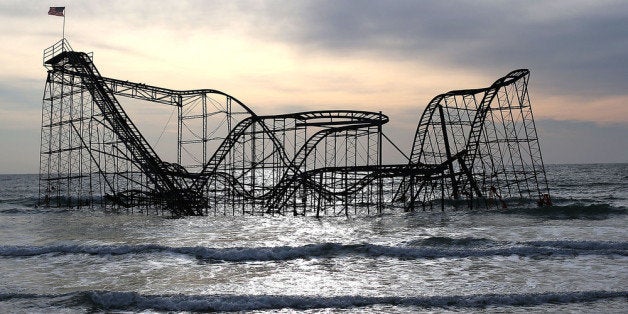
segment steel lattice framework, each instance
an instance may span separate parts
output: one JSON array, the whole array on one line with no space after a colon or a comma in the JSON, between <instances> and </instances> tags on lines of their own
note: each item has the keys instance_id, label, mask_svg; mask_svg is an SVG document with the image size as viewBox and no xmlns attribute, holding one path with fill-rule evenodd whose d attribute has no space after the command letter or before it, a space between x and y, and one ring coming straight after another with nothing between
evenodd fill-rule
<instances>
[{"instance_id":1,"label":"steel lattice framework","mask_svg":"<svg viewBox=\"0 0 628 314\"><path fill-rule=\"evenodd\" d=\"M212 89L180 91L104 77L95 68L91 54L73 51L66 40L62 40L44 51L44 65L48 70L42 110L40 169L40 203L46 206L89 207L164 212L175 216L194 215L369 215L400 207L413 211L419 204L424 208L440 202L442 209L449 200L489 206L512 199L527 201L540 199L549 194L527 89L529 70L514 70L487 88L449 92L435 97L428 105L420 119L408 164L388 165L382 163L383 128L389 118L381 113L349 110L314 111L264 116L258 115L237 99L225 93ZM154 150L125 111L119 100L143 100L170 106L177 112L176 162L165 162Z\"/></svg>"},{"instance_id":2,"label":"steel lattice framework","mask_svg":"<svg viewBox=\"0 0 628 314\"><path fill-rule=\"evenodd\" d=\"M471 207L475 197L490 202L498 202L505 207L505 199L538 200L543 204L551 204L539 142L534 121L528 92L529 70L521 69L509 73L486 88L451 91L434 97L425 110L419 122L415 136L409 163L439 165L447 163L446 169L435 176L417 178L413 175L405 176L397 191L395 200L406 201L406 207L412 208L419 203L424 206L432 204L435 199L441 199L441 205L448 199L469 201ZM458 162L449 162L454 158Z\"/></svg>"}]
</instances>

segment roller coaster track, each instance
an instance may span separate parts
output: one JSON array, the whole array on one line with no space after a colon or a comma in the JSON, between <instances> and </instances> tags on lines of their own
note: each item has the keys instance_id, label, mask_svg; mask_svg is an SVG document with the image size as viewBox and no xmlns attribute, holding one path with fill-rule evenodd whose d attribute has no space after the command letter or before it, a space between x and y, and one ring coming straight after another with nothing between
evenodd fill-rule
<instances>
[{"instance_id":1,"label":"roller coaster track","mask_svg":"<svg viewBox=\"0 0 628 314\"><path fill-rule=\"evenodd\" d=\"M229 152L240 137L243 136L247 128L254 124L258 117L248 117L236 125L230 132L214 153L209 161L205 165L200 174L201 178L195 181L195 188L201 189L205 186L206 182L203 178L212 173L217 172L217 168Z\"/></svg>"},{"instance_id":2,"label":"roller coaster track","mask_svg":"<svg viewBox=\"0 0 628 314\"><path fill-rule=\"evenodd\" d=\"M316 216L320 208L345 208L349 204L378 204L378 212L383 199L382 178L401 178L390 180L393 201L404 201L408 210L420 196L422 204L433 201L436 191L441 193L440 198L482 197L488 187L499 186L517 191L542 190L538 179L546 180L527 92L528 69L514 70L485 88L451 91L434 97L422 113L416 130L408 163L401 165L382 165L382 126L388 122L388 117L380 113L349 110L314 111L260 116L234 97L214 89L177 90L103 77L95 66L90 54L72 51L65 39L44 51L44 65L49 69L42 113L42 141L40 153L40 195L46 200L62 187L65 194L56 193L58 205L61 197L89 191L89 197L102 196L104 203L129 208L158 206L177 216L204 215L210 207L241 204L242 211L282 213L291 205L296 215L298 207L316 206ZM164 161L151 146L117 100L117 96L142 100L178 107L177 134L177 163ZM100 190L92 195L94 186Z\"/></svg>"},{"instance_id":3,"label":"roller coaster track","mask_svg":"<svg viewBox=\"0 0 628 314\"><path fill-rule=\"evenodd\" d=\"M348 167L325 167L307 171L302 175L309 179L308 183L311 182L316 183L316 180L312 178L323 173L363 173L363 175L353 183L343 190L332 189L326 186L317 186L323 191L325 191L324 195L333 196L340 196L351 195L367 186L380 178L391 178L413 176L421 180L425 180L440 179L444 170L451 164L458 161L466 155L466 151L463 150L450 158L441 164L409 164L387 165L356 166Z\"/></svg>"},{"instance_id":4,"label":"roller coaster track","mask_svg":"<svg viewBox=\"0 0 628 314\"><path fill-rule=\"evenodd\" d=\"M465 150L469 153L459 160L463 168L471 169L477 156L480 139L484 127L487 114L495 97L500 89L514 83L524 76L529 74L529 70L523 69L512 71L505 76L497 80L489 87L477 89L455 90L437 96L432 99L422 114L419 124L416 131L409 164L420 164L425 152L427 134L433 118L437 111L442 109L441 102L447 97L473 95L483 93L483 97L477 109L469 132ZM400 185L394 198L397 201L406 198L410 184L410 178L406 176ZM478 196L482 196L476 185L472 183L474 191ZM452 182L454 189L458 187L458 182ZM449 145L445 145L448 151ZM452 181L457 180L452 177ZM464 182L460 186L465 186Z\"/></svg>"},{"instance_id":5,"label":"roller coaster track","mask_svg":"<svg viewBox=\"0 0 628 314\"><path fill-rule=\"evenodd\" d=\"M478 89L456 90L435 96L428 104L422 114L418 124L414 139L410 157L409 164L419 165L425 163L425 162L421 160L423 157L426 141L428 134L428 130L432 125L433 118L437 111L441 106L441 102L448 96L465 95L471 95L479 93L485 93L489 88L484 88L482 89ZM395 201L399 201L407 199L407 194L411 184L411 177L405 176L402 180L393 199Z\"/></svg>"},{"instance_id":6,"label":"roller coaster track","mask_svg":"<svg viewBox=\"0 0 628 314\"><path fill-rule=\"evenodd\" d=\"M125 202L130 196L145 195L152 198L160 196L169 202L168 206L176 208L175 215L198 215L202 213L196 208L203 205L175 206L175 204L190 204L192 199L197 199L196 191L202 190L211 176L216 176L233 188L235 192L247 197L253 197L246 190L243 184L231 175L218 171L218 167L237 142L253 124L260 124L273 143L286 170L277 184L265 193L254 197L268 200L269 207L281 207L300 185L296 182L302 175L301 167L307 158L321 140L334 133L381 125L388 122L388 118L371 112L342 110L332 111L317 111L269 116L258 116L241 102L233 98L240 105L251 115L238 123L229 133L198 174L188 174L182 167L162 161L131 120L116 99L116 95L172 105L177 103L179 96L207 93L212 93L230 96L222 92L210 89L179 91L104 77L98 71L88 54L69 50L60 52L44 62L54 70L80 77L107 122L104 126L114 132L130 153L130 160L137 165L150 180L154 190L140 193L134 190L117 192L111 199L117 200L122 206L132 206L132 202ZM264 121L277 118L291 118L301 121L328 119L331 121L309 123L312 125L327 127L311 136L292 159L288 158L283 148Z\"/></svg>"},{"instance_id":7,"label":"roller coaster track","mask_svg":"<svg viewBox=\"0 0 628 314\"><path fill-rule=\"evenodd\" d=\"M473 168L475 160L478 154L480 140L485 123L487 115L490 109L494 99L499 91L507 86L512 85L521 79L529 75L529 70L525 69L518 69L511 72L496 81L488 88L480 106L477 111L467 142L467 150L469 153L464 156L461 161L461 165L469 169ZM473 180L467 177L465 181L464 177L461 181L461 186L465 186L468 180ZM482 195L478 188L474 186L474 192L481 197Z\"/></svg>"},{"instance_id":8,"label":"roller coaster track","mask_svg":"<svg viewBox=\"0 0 628 314\"><path fill-rule=\"evenodd\" d=\"M279 115L250 117L240 122L228 135L201 172L200 177L195 183L195 189L203 189L210 177L222 178L222 182L230 185L240 195L266 201L267 207L276 209L284 206L286 202L303 183L318 187L318 182L300 182L304 179L310 179L303 175L303 164L321 141L332 134L350 130L356 130L362 128L382 125L389 121L386 116L364 111L336 110L334 111L314 111ZM246 191L243 183L233 176L217 170L220 164L231 150L238 139L242 137L255 122L266 125L264 121L277 119L292 118L305 124L328 127L315 133L299 149L294 158L289 159L281 146L276 143L277 140L271 131L267 131L267 136L274 141L275 150L286 169L278 182L272 187L268 187L265 193L253 195ZM330 119L330 121L316 122L306 122L315 119Z\"/></svg>"},{"instance_id":9,"label":"roller coaster track","mask_svg":"<svg viewBox=\"0 0 628 314\"><path fill-rule=\"evenodd\" d=\"M237 193L243 196L249 197L253 197L251 194L245 191L244 186L238 179L231 175L218 171L219 166L230 152L239 139L245 135L249 128L255 124L261 125L267 136L271 139L276 152L280 155L280 159L285 165L289 165L288 158L272 132L264 122L264 120L274 118L280 116L258 116L256 115L243 120L234 127L225 138L218 148L213 154L209 161L204 165L203 169L199 174L199 178L194 183L194 190L202 190L208 184L208 179L214 176L221 178L227 178L226 182L231 186L235 188ZM265 195L257 195L256 198L265 198Z\"/></svg>"},{"instance_id":10,"label":"roller coaster track","mask_svg":"<svg viewBox=\"0 0 628 314\"><path fill-rule=\"evenodd\" d=\"M106 87L98 71L93 64L90 58L86 53L70 51L65 51L46 62L58 71L63 71L67 68L73 70L80 75L84 84L102 113L104 118L124 143L133 156L137 163L148 176L158 191L163 192L182 188L178 182L168 177L163 175L163 163L142 135L138 130L117 101L111 90Z\"/></svg>"},{"instance_id":11,"label":"roller coaster track","mask_svg":"<svg viewBox=\"0 0 628 314\"><path fill-rule=\"evenodd\" d=\"M162 199L175 215L198 215L199 211L194 204L197 198L195 194L181 177L185 173L177 173L176 168L171 167L168 163L162 161L131 120L117 100L112 89L108 87L105 80L100 74L87 53L71 51L64 51L45 62L53 67L53 71L68 72L80 77L85 87L91 95L94 102L98 107L106 121L133 157L133 161L149 179L153 185L154 191L150 193ZM193 206L184 206L176 205L186 203Z\"/></svg>"},{"instance_id":12,"label":"roller coaster track","mask_svg":"<svg viewBox=\"0 0 628 314\"><path fill-rule=\"evenodd\" d=\"M313 112L308 112L302 115L304 119L309 119L327 117L348 118L352 121L339 122L340 126L336 126L331 122L323 123L330 129L325 129L318 132L309 138L305 144L300 149L292 161L290 161L290 166L272 192L271 199L267 202L267 206L271 208L282 208L286 203L304 182L299 183L300 179L307 179L307 176L303 176L303 164L307 158L319 143L325 138L334 133L339 133L344 131L355 130L367 127L380 126L388 122L388 117L370 112L358 111L349 111L343 110L330 112L323 111ZM318 186L317 182L307 182L311 185Z\"/></svg>"}]
</instances>

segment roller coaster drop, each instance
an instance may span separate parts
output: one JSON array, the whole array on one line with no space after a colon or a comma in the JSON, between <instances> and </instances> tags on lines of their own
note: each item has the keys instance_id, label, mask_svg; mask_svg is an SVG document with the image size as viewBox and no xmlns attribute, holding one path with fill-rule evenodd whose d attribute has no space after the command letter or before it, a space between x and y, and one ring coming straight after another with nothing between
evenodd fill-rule
<instances>
[{"instance_id":1,"label":"roller coaster drop","mask_svg":"<svg viewBox=\"0 0 628 314\"><path fill-rule=\"evenodd\" d=\"M48 71L43 101L40 160L40 203L45 206L66 207L102 207L171 214L175 216L198 215L368 215L401 208L407 211L448 206L506 206L506 202L549 204L549 192L527 89L529 70L516 70L499 79L487 88L453 91L436 96L428 105L420 118L407 164L383 165L382 143L389 138L382 131L389 118L381 113L344 110L314 111L264 116L256 114L236 98L214 89L180 91L103 77L96 68L90 54L73 51L65 39L44 50L44 65ZM177 161L170 163L161 159L129 117L117 98L135 99L173 106L177 112Z\"/></svg>"}]
</instances>

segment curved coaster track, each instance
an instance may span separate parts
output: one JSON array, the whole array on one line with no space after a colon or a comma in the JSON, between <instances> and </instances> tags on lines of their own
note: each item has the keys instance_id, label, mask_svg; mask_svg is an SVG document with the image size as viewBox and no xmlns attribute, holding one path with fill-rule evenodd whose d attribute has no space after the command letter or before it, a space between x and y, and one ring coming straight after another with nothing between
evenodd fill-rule
<instances>
[{"instance_id":1,"label":"curved coaster track","mask_svg":"<svg viewBox=\"0 0 628 314\"><path fill-rule=\"evenodd\" d=\"M390 120L383 113L349 110L314 111L272 115L259 115L234 97L220 91L209 89L181 91L105 77L96 68L91 54L74 51L65 39L44 50L44 65L48 71L43 100L40 159L40 205L57 207L100 207L169 214L175 216L202 215L361 215L380 214L386 210L428 208L438 204L444 209L447 201L456 206L503 206L508 202L526 202L548 199L549 193L527 89L529 70L515 70L486 88L454 91L439 95L430 102L421 116L407 164L383 165L384 125ZM158 154L125 111L138 101L171 107L176 116L176 154L167 161Z\"/></svg>"}]
</instances>

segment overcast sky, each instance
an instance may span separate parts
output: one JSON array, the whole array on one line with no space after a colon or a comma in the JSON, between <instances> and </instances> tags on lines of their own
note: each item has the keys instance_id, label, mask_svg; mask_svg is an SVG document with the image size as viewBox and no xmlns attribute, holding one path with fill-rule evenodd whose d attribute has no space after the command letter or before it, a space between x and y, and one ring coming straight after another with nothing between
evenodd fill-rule
<instances>
[{"instance_id":1,"label":"overcast sky","mask_svg":"<svg viewBox=\"0 0 628 314\"><path fill-rule=\"evenodd\" d=\"M47 16L48 6L66 6L66 37L76 51L94 51L96 67L106 76L176 89L210 88L225 91L241 100L259 114L322 109L359 109L385 112L392 120L383 130L407 151L421 113L431 98L448 90L484 87L513 69L526 68L531 70L530 94L546 163L628 162L628 1L276 1L0 1L0 30L3 46L0 52L0 173L38 173L41 102L46 75L42 62L42 50L61 39L63 17Z\"/></svg>"}]
</instances>

